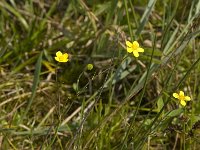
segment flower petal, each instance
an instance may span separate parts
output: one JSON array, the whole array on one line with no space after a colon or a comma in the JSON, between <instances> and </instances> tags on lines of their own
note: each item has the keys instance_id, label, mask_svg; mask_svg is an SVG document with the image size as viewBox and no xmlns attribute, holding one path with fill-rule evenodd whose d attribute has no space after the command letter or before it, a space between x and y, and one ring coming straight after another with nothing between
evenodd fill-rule
<instances>
[{"instance_id":1,"label":"flower petal","mask_svg":"<svg viewBox=\"0 0 200 150\"><path fill-rule=\"evenodd\" d=\"M55 57L55 60L59 62L59 58L57 57Z\"/></svg>"},{"instance_id":2,"label":"flower petal","mask_svg":"<svg viewBox=\"0 0 200 150\"><path fill-rule=\"evenodd\" d=\"M130 41L126 41L126 45L129 47L132 47L132 43Z\"/></svg>"},{"instance_id":3,"label":"flower petal","mask_svg":"<svg viewBox=\"0 0 200 150\"><path fill-rule=\"evenodd\" d=\"M59 52L56 52L56 56L58 57L62 56L62 52L61 51L57 51Z\"/></svg>"},{"instance_id":4,"label":"flower petal","mask_svg":"<svg viewBox=\"0 0 200 150\"><path fill-rule=\"evenodd\" d=\"M185 100L188 101L192 100L191 99L189 96L185 96Z\"/></svg>"},{"instance_id":5,"label":"flower petal","mask_svg":"<svg viewBox=\"0 0 200 150\"><path fill-rule=\"evenodd\" d=\"M136 41L134 41L132 45L132 46L134 49L138 49L139 47L139 43Z\"/></svg>"},{"instance_id":6,"label":"flower petal","mask_svg":"<svg viewBox=\"0 0 200 150\"><path fill-rule=\"evenodd\" d=\"M179 98L179 95L177 93L173 93L173 97L178 98Z\"/></svg>"},{"instance_id":7,"label":"flower petal","mask_svg":"<svg viewBox=\"0 0 200 150\"><path fill-rule=\"evenodd\" d=\"M181 99L180 104L183 106L187 105L186 104L186 102L182 100Z\"/></svg>"},{"instance_id":8,"label":"flower petal","mask_svg":"<svg viewBox=\"0 0 200 150\"><path fill-rule=\"evenodd\" d=\"M140 52L144 52L144 49L142 48L138 48L137 51Z\"/></svg>"},{"instance_id":9,"label":"flower petal","mask_svg":"<svg viewBox=\"0 0 200 150\"><path fill-rule=\"evenodd\" d=\"M68 60L69 59L64 59L60 62L67 62Z\"/></svg>"},{"instance_id":10,"label":"flower petal","mask_svg":"<svg viewBox=\"0 0 200 150\"><path fill-rule=\"evenodd\" d=\"M133 55L136 57L139 57L139 53L137 51L133 51Z\"/></svg>"},{"instance_id":11,"label":"flower petal","mask_svg":"<svg viewBox=\"0 0 200 150\"><path fill-rule=\"evenodd\" d=\"M133 51L133 49L128 47L127 46L127 51L128 53L132 53Z\"/></svg>"},{"instance_id":12,"label":"flower petal","mask_svg":"<svg viewBox=\"0 0 200 150\"><path fill-rule=\"evenodd\" d=\"M182 91L180 91L179 96L183 97L182 96L184 97L184 92Z\"/></svg>"},{"instance_id":13,"label":"flower petal","mask_svg":"<svg viewBox=\"0 0 200 150\"><path fill-rule=\"evenodd\" d=\"M68 54L66 53L64 54L63 55L64 58L68 58Z\"/></svg>"}]
</instances>

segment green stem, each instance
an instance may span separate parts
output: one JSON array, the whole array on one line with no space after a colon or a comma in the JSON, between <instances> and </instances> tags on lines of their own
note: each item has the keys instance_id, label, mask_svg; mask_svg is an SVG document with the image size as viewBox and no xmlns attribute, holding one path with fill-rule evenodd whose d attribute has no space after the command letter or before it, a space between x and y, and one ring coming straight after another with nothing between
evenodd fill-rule
<instances>
[{"instance_id":1,"label":"green stem","mask_svg":"<svg viewBox=\"0 0 200 150\"><path fill-rule=\"evenodd\" d=\"M183 150L185 150L185 137L186 129L185 125L186 125L184 120L183 129ZM186 115L186 109L184 107L184 118Z\"/></svg>"},{"instance_id":2,"label":"green stem","mask_svg":"<svg viewBox=\"0 0 200 150\"><path fill-rule=\"evenodd\" d=\"M133 35L130 22L128 9L127 2L128 1L124 0L125 7L127 19L129 31L131 37L131 41L133 41Z\"/></svg>"}]
</instances>

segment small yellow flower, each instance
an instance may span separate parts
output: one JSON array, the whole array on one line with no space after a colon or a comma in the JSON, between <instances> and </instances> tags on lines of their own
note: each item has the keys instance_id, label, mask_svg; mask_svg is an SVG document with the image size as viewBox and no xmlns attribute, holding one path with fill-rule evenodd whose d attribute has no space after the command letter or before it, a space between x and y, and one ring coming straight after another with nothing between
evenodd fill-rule
<instances>
[{"instance_id":1,"label":"small yellow flower","mask_svg":"<svg viewBox=\"0 0 200 150\"><path fill-rule=\"evenodd\" d=\"M127 51L129 53L134 53L132 54L136 57L139 57L139 52L144 52L144 49L140 47L138 42L136 41L135 40L132 44L130 41L126 41Z\"/></svg>"},{"instance_id":2,"label":"small yellow flower","mask_svg":"<svg viewBox=\"0 0 200 150\"><path fill-rule=\"evenodd\" d=\"M181 105L184 106L186 105L186 102L184 101L189 101L192 99L188 96L185 96L183 91L180 91L178 95L178 93L173 93L173 97L177 98L178 99L179 99Z\"/></svg>"},{"instance_id":3,"label":"small yellow flower","mask_svg":"<svg viewBox=\"0 0 200 150\"><path fill-rule=\"evenodd\" d=\"M55 53L57 54L56 55L55 60L59 62L65 62L69 61L68 56L68 54L67 53L61 54L63 53L59 51Z\"/></svg>"},{"instance_id":4,"label":"small yellow flower","mask_svg":"<svg viewBox=\"0 0 200 150\"><path fill-rule=\"evenodd\" d=\"M87 70L92 70L93 68L93 64L88 64L87 66Z\"/></svg>"}]
</instances>

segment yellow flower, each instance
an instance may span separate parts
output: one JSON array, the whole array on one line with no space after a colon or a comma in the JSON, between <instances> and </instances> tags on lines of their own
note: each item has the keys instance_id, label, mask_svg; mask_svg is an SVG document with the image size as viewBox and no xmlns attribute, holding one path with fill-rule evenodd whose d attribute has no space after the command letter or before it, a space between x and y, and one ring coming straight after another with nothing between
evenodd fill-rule
<instances>
[{"instance_id":1,"label":"yellow flower","mask_svg":"<svg viewBox=\"0 0 200 150\"><path fill-rule=\"evenodd\" d=\"M130 41L126 41L127 51L129 53L134 53L132 54L136 57L139 57L139 52L144 52L144 49L140 47L138 42L136 41L135 40L132 44Z\"/></svg>"},{"instance_id":2,"label":"yellow flower","mask_svg":"<svg viewBox=\"0 0 200 150\"><path fill-rule=\"evenodd\" d=\"M192 99L188 96L185 96L183 91L180 91L178 95L178 93L173 93L173 97L174 97L180 100L180 104L183 106L187 105L186 104L185 100L186 101L190 101Z\"/></svg>"},{"instance_id":3,"label":"yellow flower","mask_svg":"<svg viewBox=\"0 0 200 150\"><path fill-rule=\"evenodd\" d=\"M59 62L65 62L69 61L68 56L68 54L66 53L62 54L62 52L58 51L56 54L55 60Z\"/></svg>"},{"instance_id":4,"label":"yellow flower","mask_svg":"<svg viewBox=\"0 0 200 150\"><path fill-rule=\"evenodd\" d=\"M87 70L92 70L93 68L93 64L88 64L87 66Z\"/></svg>"}]
</instances>

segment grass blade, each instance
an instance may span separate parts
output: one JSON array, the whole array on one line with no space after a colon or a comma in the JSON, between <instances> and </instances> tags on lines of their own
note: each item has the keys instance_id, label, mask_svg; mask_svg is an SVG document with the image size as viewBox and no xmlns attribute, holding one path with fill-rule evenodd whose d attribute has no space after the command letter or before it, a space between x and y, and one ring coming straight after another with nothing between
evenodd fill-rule
<instances>
[{"instance_id":1,"label":"grass blade","mask_svg":"<svg viewBox=\"0 0 200 150\"><path fill-rule=\"evenodd\" d=\"M154 6L156 2L156 0L150 0L142 17L140 21L139 27L138 28L135 34L136 34L136 37L138 37L142 30L143 30L146 23L147 22L150 15L153 10Z\"/></svg>"},{"instance_id":2,"label":"grass blade","mask_svg":"<svg viewBox=\"0 0 200 150\"><path fill-rule=\"evenodd\" d=\"M30 109L32 103L34 98L35 98L37 87L39 83L39 80L41 69L42 60L43 52L40 52L35 68L36 68L35 70L33 83L32 90L32 94L28 102L27 108L26 108L25 112L22 117L21 122L23 122L24 117L25 117Z\"/></svg>"}]
</instances>

